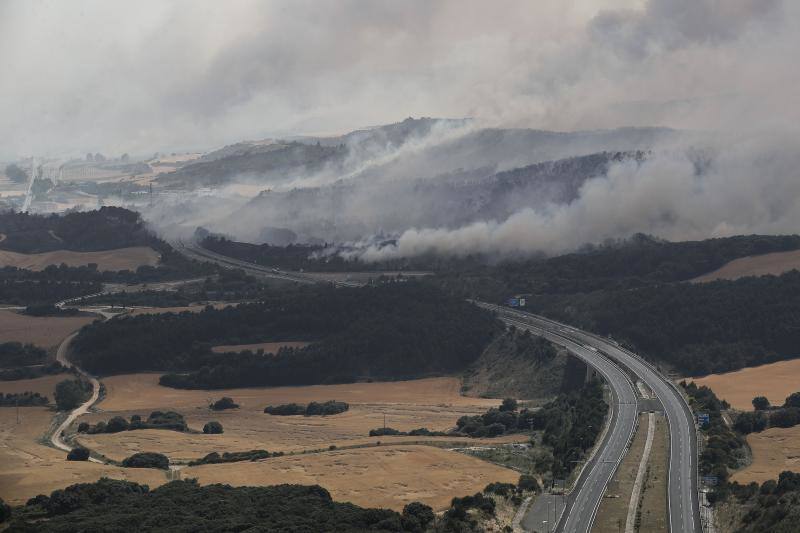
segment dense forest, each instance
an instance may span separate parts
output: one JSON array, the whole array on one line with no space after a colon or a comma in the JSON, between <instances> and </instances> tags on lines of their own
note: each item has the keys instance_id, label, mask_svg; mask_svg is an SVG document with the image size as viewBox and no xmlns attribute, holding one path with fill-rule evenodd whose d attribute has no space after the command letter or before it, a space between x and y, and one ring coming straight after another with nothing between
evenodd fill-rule
<instances>
[{"instance_id":1,"label":"dense forest","mask_svg":"<svg viewBox=\"0 0 800 533\"><path fill-rule=\"evenodd\" d=\"M0 213L0 232L6 236L0 244L0 249L23 253L37 253L57 250L96 251L136 246L152 246L159 249L161 242L146 227L138 213L120 207L102 207L98 210L63 214L38 215L11 211Z\"/></svg>"},{"instance_id":2,"label":"dense forest","mask_svg":"<svg viewBox=\"0 0 800 533\"><path fill-rule=\"evenodd\" d=\"M792 271L782 275L698 284L660 284L632 290L601 291L585 294L532 296L527 304L531 310L604 335L612 335L648 357L664 361L683 372L694 375L729 371L797 356L800 343L800 272Z\"/></svg>"},{"instance_id":3,"label":"dense forest","mask_svg":"<svg viewBox=\"0 0 800 533\"><path fill-rule=\"evenodd\" d=\"M148 370L186 371L162 376L162 384L182 388L221 388L270 385L294 385L330 382L347 382L362 378L395 379L462 370L477 357L502 326L489 314L464 301L417 283L348 289L319 286L280 293L266 298L262 302L221 309L206 308L203 312L125 317L86 326L73 342L75 357L83 367L94 373L109 374ZM312 341L312 345L299 349L283 349L271 357L249 352L234 354L214 354L210 347L216 344L239 344L297 340Z\"/></svg>"},{"instance_id":4,"label":"dense forest","mask_svg":"<svg viewBox=\"0 0 800 533\"><path fill-rule=\"evenodd\" d=\"M262 487L233 487L226 485L201 486L195 481L174 481L150 491L147 486L125 481L102 479L94 483L73 485L50 495L33 498L24 506L15 509L8 532L124 531L162 531L185 532L203 531L212 532L235 531L369 531L422 532L423 527L417 516L431 516L430 507L411 503L403 514L383 509L365 509L349 503L334 502L327 490L317 486L282 485Z\"/></svg>"},{"instance_id":5,"label":"dense forest","mask_svg":"<svg viewBox=\"0 0 800 533\"><path fill-rule=\"evenodd\" d=\"M670 242L639 234L622 242L596 247L588 247L583 251L545 259L510 260L492 264L465 261L463 266L455 266L437 276L437 283L452 291L492 301L499 301L512 294L560 294L583 293L601 290L613 291L688 280L717 269L727 262L745 256L800 249L800 236L769 236L753 235L711 239L700 241Z\"/></svg>"}]
</instances>

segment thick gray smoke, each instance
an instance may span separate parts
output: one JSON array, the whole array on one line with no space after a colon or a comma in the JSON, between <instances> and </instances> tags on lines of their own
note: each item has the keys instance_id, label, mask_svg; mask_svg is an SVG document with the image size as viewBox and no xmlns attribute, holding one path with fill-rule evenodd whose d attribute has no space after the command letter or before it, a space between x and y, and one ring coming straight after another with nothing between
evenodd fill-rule
<instances>
[{"instance_id":1,"label":"thick gray smoke","mask_svg":"<svg viewBox=\"0 0 800 533\"><path fill-rule=\"evenodd\" d=\"M287 136L291 133L340 132L359 125L389 123L407 116L475 117L468 125L444 125L400 143L351 144L346 157L282 176L242 175L209 194L180 194L149 209L146 216L167 235L187 236L199 225L245 240L260 241L264 228L290 229L300 241L347 242L348 253L371 260L428 253L464 254L476 251L507 256L568 251L585 243L644 232L675 239L756 232L795 232L800 225L797 162L800 114L796 93L800 78L796 57L800 44L800 3L789 0L598 0L485 3L459 0L394 2L351 0L329 4L308 0L219 2L87 2L64 4L13 0L0 4L0 117L0 154L90 151L150 153L178 146L218 146L244 138ZM507 196L487 193L498 172L552 160L586 156L606 150L627 152L606 162L581 159L531 173L542 187L520 187ZM396 239L394 246L375 245L386 238ZM628 126L672 129L632 130ZM542 178L552 174L561 186ZM533 130L563 131L562 136Z\"/></svg>"},{"instance_id":2,"label":"thick gray smoke","mask_svg":"<svg viewBox=\"0 0 800 533\"><path fill-rule=\"evenodd\" d=\"M631 161L614 164L605 176L588 180L581 188L577 199L567 204L551 204L539 209L524 209L501 221L478 221L456 229L410 229L402 233L396 244L356 246L349 255L372 261L414 256L431 252L457 256L476 253L505 257L524 255L538 251L553 254L571 251L586 243L596 243L641 232L673 240L697 239L754 233L797 233L800 229L800 141L789 142L783 137L765 137L757 140L734 142L721 150L707 167L700 169L687 154L657 154L641 164Z\"/></svg>"}]
</instances>

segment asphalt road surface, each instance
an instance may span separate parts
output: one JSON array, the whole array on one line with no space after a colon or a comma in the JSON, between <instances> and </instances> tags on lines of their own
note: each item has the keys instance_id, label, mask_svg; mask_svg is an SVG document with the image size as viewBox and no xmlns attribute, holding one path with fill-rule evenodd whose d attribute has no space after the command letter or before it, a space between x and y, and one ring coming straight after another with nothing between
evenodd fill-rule
<instances>
[{"instance_id":1,"label":"asphalt road surface","mask_svg":"<svg viewBox=\"0 0 800 533\"><path fill-rule=\"evenodd\" d=\"M281 270L262 266L257 264L239 260L207 250L198 245L180 242L171 243L175 249L190 258L214 263L225 268L237 268L257 277L277 279L307 284L329 282L341 286L357 287L363 285L355 282L331 279L327 280L297 272Z\"/></svg>"},{"instance_id":2,"label":"asphalt road surface","mask_svg":"<svg viewBox=\"0 0 800 533\"><path fill-rule=\"evenodd\" d=\"M576 353L598 369L609 359L632 372L650 388L663 406L668 421L670 436L669 477L668 484L668 514L670 531L674 533L692 533L701 531L697 482L697 445L694 419L691 411L676 387L650 364L635 354L622 348L612 341L557 322L524 312L487 304L480 305L496 310L504 320L527 325L547 333L546 337L572 350L575 345L584 346L584 353ZM562 522L565 532L586 531L586 529L569 529L572 524L568 518ZM566 510L569 515L581 509L574 506ZM590 488L588 494L595 498L598 493ZM574 489L580 493L585 492L587 488L582 487ZM616 425L612 424L609 434L615 430ZM613 390L617 390L617 386L610 381ZM605 450L610 445L605 443L601 449ZM580 515L575 519L582 522ZM568 346L567 340L574 345ZM612 440L612 449L616 446Z\"/></svg>"},{"instance_id":3,"label":"asphalt road surface","mask_svg":"<svg viewBox=\"0 0 800 533\"><path fill-rule=\"evenodd\" d=\"M563 512L545 525L534 505L522 521L522 526L528 531L556 531L586 533L590 531L607 485L625 456L635 431L638 412L637 394L627 374L613 362L601 354L550 329L543 327L504 309L491 306L497 310L502 320L521 329L528 329L564 347L596 369L611 386L610 419L600 445L584 465L572 491L566 496Z\"/></svg>"}]
</instances>

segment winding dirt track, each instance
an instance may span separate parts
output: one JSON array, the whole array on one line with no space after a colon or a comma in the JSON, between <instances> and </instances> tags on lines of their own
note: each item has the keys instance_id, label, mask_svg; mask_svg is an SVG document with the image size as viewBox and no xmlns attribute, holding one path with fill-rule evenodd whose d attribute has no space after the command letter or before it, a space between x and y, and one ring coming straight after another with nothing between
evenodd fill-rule
<instances>
[{"instance_id":1,"label":"winding dirt track","mask_svg":"<svg viewBox=\"0 0 800 533\"><path fill-rule=\"evenodd\" d=\"M91 407L99 399L100 383L96 378L77 366L71 363L67 358L69 347L72 341L79 332L75 332L62 341L58 348L56 356L56 360L64 366L74 369L91 383L92 387L92 396L85 402L72 411L53 433L50 440L53 446L68 452L73 448L63 440L63 434L78 417L88 412ZM103 462L94 458L90 457L90 460L102 464Z\"/></svg>"}]
</instances>

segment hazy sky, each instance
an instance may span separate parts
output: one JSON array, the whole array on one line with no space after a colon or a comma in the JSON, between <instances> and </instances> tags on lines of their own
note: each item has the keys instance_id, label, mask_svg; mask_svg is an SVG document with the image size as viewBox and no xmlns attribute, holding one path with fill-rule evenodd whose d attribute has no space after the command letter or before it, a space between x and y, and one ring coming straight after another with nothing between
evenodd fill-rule
<instances>
[{"instance_id":1,"label":"hazy sky","mask_svg":"<svg viewBox=\"0 0 800 533\"><path fill-rule=\"evenodd\" d=\"M242 139L294 133L323 133L400 120L407 116L472 116L497 124L562 130L638 125L660 125L704 129L796 129L800 116L797 99L800 2L783 0L664 0L380 1L376 0L302 1L61 1L5 0L0 5L0 160L28 154L69 154L89 151L145 153L166 149L215 146Z\"/></svg>"}]
</instances>

